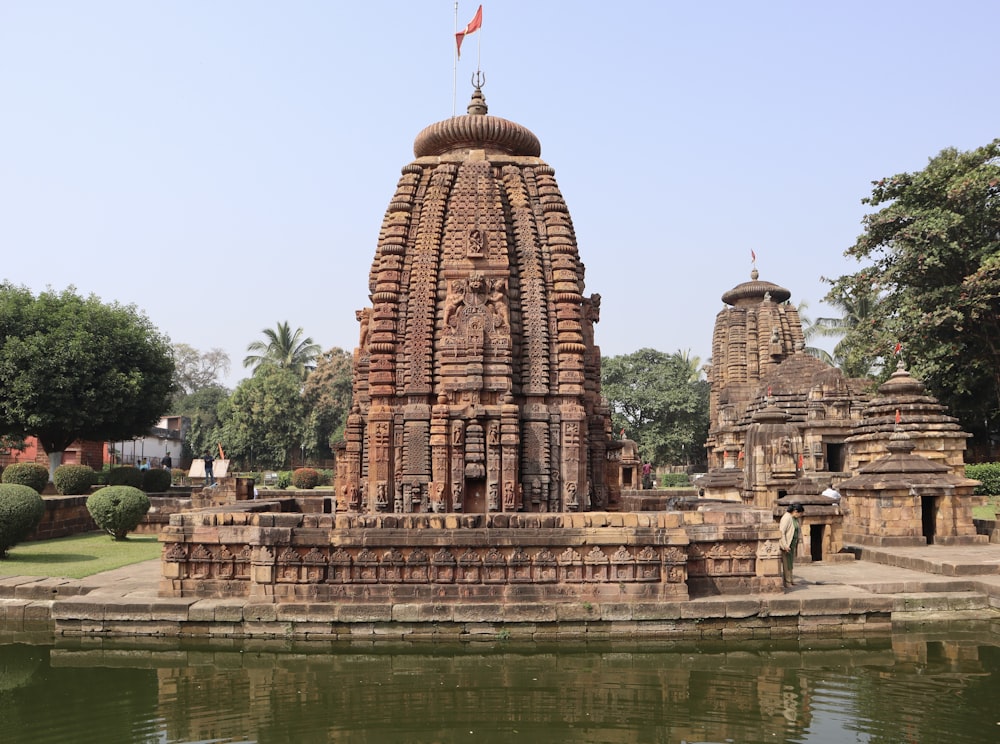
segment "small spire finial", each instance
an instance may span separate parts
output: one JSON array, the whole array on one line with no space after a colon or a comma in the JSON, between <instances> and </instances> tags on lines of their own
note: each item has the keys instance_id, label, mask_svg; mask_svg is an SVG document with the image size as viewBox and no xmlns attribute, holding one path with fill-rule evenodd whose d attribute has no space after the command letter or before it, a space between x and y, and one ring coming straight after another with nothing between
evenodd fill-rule
<instances>
[{"instance_id":1,"label":"small spire finial","mask_svg":"<svg viewBox=\"0 0 1000 744\"><path fill-rule=\"evenodd\" d=\"M489 111L483 94L481 89L485 82L485 76L482 72L477 70L472 77L472 82L474 89L470 103L467 108L468 115L486 115Z\"/></svg>"}]
</instances>

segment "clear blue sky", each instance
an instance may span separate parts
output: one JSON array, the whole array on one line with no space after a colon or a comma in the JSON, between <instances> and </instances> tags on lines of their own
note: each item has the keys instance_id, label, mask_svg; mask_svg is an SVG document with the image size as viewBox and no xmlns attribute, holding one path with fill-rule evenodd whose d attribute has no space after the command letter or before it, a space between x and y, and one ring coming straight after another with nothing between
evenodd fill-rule
<instances>
[{"instance_id":1,"label":"clear blue sky","mask_svg":"<svg viewBox=\"0 0 1000 744\"><path fill-rule=\"evenodd\" d=\"M419 130L452 114L455 7L451 0L337 2L0 0L0 278L40 291L49 286L138 306L174 342L227 351L233 363L229 386L243 378L246 346L281 320L302 328L322 347L353 348L359 335L354 310L367 305L367 279L383 215ZM521 123L536 133L571 210L588 286L604 298L596 338L606 356L648 347L710 357L712 326L724 291L748 278L752 249L762 278L786 286L812 317L830 314L821 279L857 270L842 254L858 236L872 179L921 168L943 148L974 149L1000 135L997 40L1000 4L992 0L787 2L574 2L500 0L484 3L483 31L467 40L457 74L459 114L468 102L478 52L491 114ZM458 25L470 21L478 3L462 0Z\"/></svg>"}]
</instances>

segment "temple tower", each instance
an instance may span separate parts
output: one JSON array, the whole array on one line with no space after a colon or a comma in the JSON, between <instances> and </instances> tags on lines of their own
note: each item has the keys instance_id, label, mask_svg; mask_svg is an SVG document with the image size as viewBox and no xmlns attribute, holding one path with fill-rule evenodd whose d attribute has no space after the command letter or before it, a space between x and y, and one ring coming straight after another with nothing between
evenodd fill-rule
<instances>
[{"instance_id":1,"label":"temple tower","mask_svg":"<svg viewBox=\"0 0 1000 744\"><path fill-rule=\"evenodd\" d=\"M415 161L405 166L385 215L369 277L371 306L357 312L361 336L354 354L353 408L347 424L345 460L338 469L338 509L367 512L488 512L592 510L606 508L605 467L611 419L600 397L600 351L594 343L593 326L599 321L600 295L584 296L584 273L570 216L551 169L540 157L540 140L524 126L488 114L481 88L476 87L467 114L438 122L419 132L414 144Z\"/></svg>"}]
</instances>

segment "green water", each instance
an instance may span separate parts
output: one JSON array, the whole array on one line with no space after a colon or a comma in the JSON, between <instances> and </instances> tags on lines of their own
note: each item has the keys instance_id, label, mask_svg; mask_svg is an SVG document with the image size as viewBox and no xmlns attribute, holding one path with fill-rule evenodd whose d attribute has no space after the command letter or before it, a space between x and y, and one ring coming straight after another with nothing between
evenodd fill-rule
<instances>
[{"instance_id":1,"label":"green water","mask_svg":"<svg viewBox=\"0 0 1000 744\"><path fill-rule=\"evenodd\" d=\"M986 632L896 636L879 640L710 645L657 644L514 646L509 644L385 647L251 642L201 646L170 642L142 645L92 641L56 646L14 642L0 643L0 743L101 742L359 742L364 743L429 742L609 742L793 742L962 743L1000 741L1000 634Z\"/></svg>"}]
</instances>

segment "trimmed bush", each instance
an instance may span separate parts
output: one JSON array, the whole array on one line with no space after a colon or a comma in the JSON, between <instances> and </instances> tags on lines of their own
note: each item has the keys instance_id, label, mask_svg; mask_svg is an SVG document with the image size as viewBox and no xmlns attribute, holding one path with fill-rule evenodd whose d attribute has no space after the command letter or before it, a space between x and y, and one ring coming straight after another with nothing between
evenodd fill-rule
<instances>
[{"instance_id":1,"label":"trimmed bush","mask_svg":"<svg viewBox=\"0 0 1000 744\"><path fill-rule=\"evenodd\" d=\"M57 467L53 475L53 481L58 492L63 495L76 495L89 494L92 486L97 484L98 475L90 466L74 464L66 464Z\"/></svg>"},{"instance_id":2,"label":"trimmed bush","mask_svg":"<svg viewBox=\"0 0 1000 744\"><path fill-rule=\"evenodd\" d=\"M303 489L307 490L316 488L319 482L319 475L318 471L312 468L304 467L294 470L291 477L292 485L299 489Z\"/></svg>"},{"instance_id":3,"label":"trimmed bush","mask_svg":"<svg viewBox=\"0 0 1000 744\"><path fill-rule=\"evenodd\" d=\"M995 496L1000 496L1000 463L984 463L980 464L966 465L965 469L966 477L980 481L981 485L977 487L975 493L978 495Z\"/></svg>"},{"instance_id":4,"label":"trimmed bush","mask_svg":"<svg viewBox=\"0 0 1000 744\"><path fill-rule=\"evenodd\" d=\"M42 464L31 462L9 464L3 471L0 481L5 484L16 484L28 486L40 494L45 488L49 481L48 469Z\"/></svg>"},{"instance_id":5,"label":"trimmed bush","mask_svg":"<svg viewBox=\"0 0 1000 744\"><path fill-rule=\"evenodd\" d=\"M135 529L150 508L150 501L143 491L135 487L121 485L102 488L92 494L88 499L86 505L88 510L98 527L112 535L115 540L124 540L129 532Z\"/></svg>"},{"instance_id":6,"label":"trimmed bush","mask_svg":"<svg viewBox=\"0 0 1000 744\"><path fill-rule=\"evenodd\" d=\"M659 488L668 488L685 487L690 485L690 481L688 475L685 473L665 473L660 477Z\"/></svg>"},{"instance_id":7,"label":"trimmed bush","mask_svg":"<svg viewBox=\"0 0 1000 744\"><path fill-rule=\"evenodd\" d=\"M5 483L0 486L0 559L5 558L9 549L26 538L35 530L45 513L44 501L37 491L29 486L15 483Z\"/></svg>"},{"instance_id":8,"label":"trimmed bush","mask_svg":"<svg viewBox=\"0 0 1000 744\"><path fill-rule=\"evenodd\" d=\"M169 490L172 479L171 472L163 469L150 469L142 472L142 490L148 493L161 493Z\"/></svg>"},{"instance_id":9,"label":"trimmed bush","mask_svg":"<svg viewBox=\"0 0 1000 744\"><path fill-rule=\"evenodd\" d=\"M292 473L289 471L278 471L276 486L279 489L287 489L292 483Z\"/></svg>"},{"instance_id":10,"label":"trimmed bush","mask_svg":"<svg viewBox=\"0 0 1000 744\"><path fill-rule=\"evenodd\" d=\"M143 480L143 471L133 466L119 466L108 471L106 481L109 486L130 486L134 488L141 489Z\"/></svg>"},{"instance_id":11,"label":"trimmed bush","mask_svg":"<svg viewBox=\"0 0 1000 744\"><path fill-rule=\"evenodd\" d=\"M335 471L328 469L318 469L319 477L319 486L330 486L334 485L335 477Z\"/></svg>"}]
</instances>

